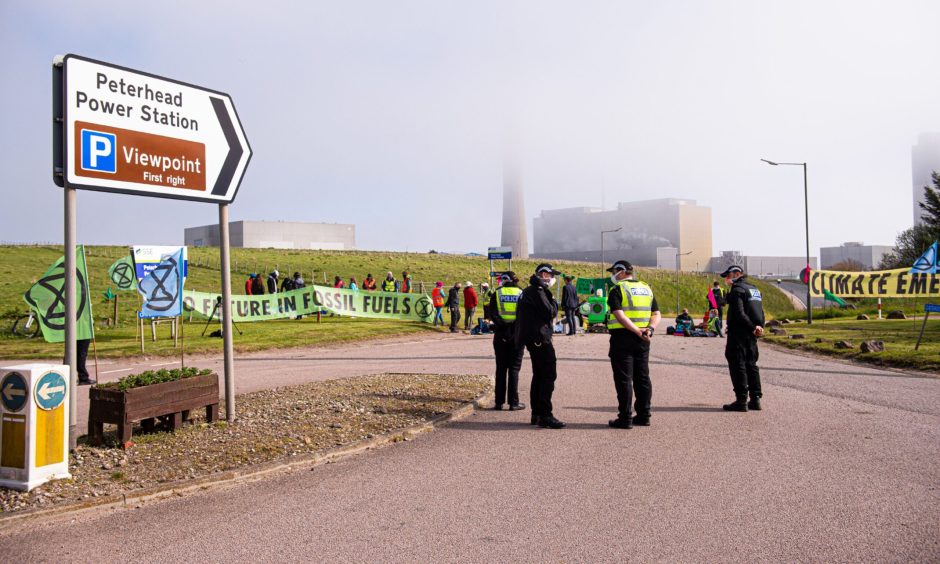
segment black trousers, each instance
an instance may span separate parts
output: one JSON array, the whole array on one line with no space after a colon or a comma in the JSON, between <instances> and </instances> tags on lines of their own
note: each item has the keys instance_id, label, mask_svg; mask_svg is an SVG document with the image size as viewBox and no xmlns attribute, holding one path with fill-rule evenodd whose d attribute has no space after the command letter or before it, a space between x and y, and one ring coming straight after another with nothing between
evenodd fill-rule
<instances>
[{"instance_id":1,"label":"black trousers","mask_svg":"<svg viewBox=\"0 0 940 564\"><path fill-rule=\"evenodd\" d=\"M516 347L512 334L504 335L497 333L494 337L493 344L496 363L495 386L495 405L502 406L508 398L508 405L515 405L519 404L518 385L519 375L524 353L524 347Z\"/></svg>"},{"instance_id":2,"label":"black trousers","mask_svg":"<svg viewBox=\"0 0 940 564\"><path fill-rule=\"evenodd\" d=\"M452 332L456 330L461 316L459 307L454 307L449 307L450 319L450 329Z\"/></svg>"},{"instance_id":3,"label":"black trousers","mask_svg":"<svg viewBox=\"0 0 940 564\"><path fill-rule=\"evenodd\" d=\"M576 308L565 308L565 315L568 326L568 335L575 335L577 331L577 321Z\"/></svg>"},{"instance_id":4,"label":"black trousers","mask_svg":"<svg viewBox=\"0 0 940 564\"><path fill-rule=\"evenodd\" d=\"M541 417L548 417L553 415L553 408L551 400L557 375L556 368L556 355L552 342L531 342L526 343L526 348L529 352L532 364L533 374L530 390L530 399L533 415Z\"/></svg>"},{"instance_id":5,"label":"black trousers","mask_svg":"<svg viewBox=\"0 0 940 564\"><path fill-rule=\"evenodd\" d=\"M728 362L732 384L737 401L742 402L746 401L749 393L752 399L762 397L759 369L757 365L759 356L757 338L750 334L741 335L729 333L727 338L725 356Z\"/></svg>"},{"instance_id":6,"label":"black trousers","mask_svg":"<svg viewBox=\"0 0 940 564\"><path fill-rule=\"evenodd\" d=\"M78 339L76 342L76 352L77 354L76 365L79 381L86 381L90 379L90 376L86 366L88 352L91 341L87 339Z\"/></svg>"},{"instance_id":7,"label":"black trousers","mask_svg":"<svg viewBox=\"0 0 940 564\"><path fill-rule=\"evenodd\" d=\"M610 333L610 342L609 355L613 372L614 383L618 401L618 418L627 419L631 418L632 407L635 407L636 416L645 418L651 416L652 385L649 372L649 359L650 345L628 331L621 329L615 330ZM634 391L636 397L635 406L632 406Z\"/></svg>"}]
</instances>

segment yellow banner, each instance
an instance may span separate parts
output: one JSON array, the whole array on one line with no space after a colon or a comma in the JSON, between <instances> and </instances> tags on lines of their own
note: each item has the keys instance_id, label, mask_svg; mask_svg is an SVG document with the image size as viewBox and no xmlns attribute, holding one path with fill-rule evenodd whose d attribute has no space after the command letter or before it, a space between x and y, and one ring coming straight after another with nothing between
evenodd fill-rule
<instances>
[{"instance_id":1,"label":"yellow banner","mask_svg":"<svg viewBox=\"0 0 940 564\"><path fill-rule=\"evenodd\" d=\"M931 297L940 296L940 274L910 273L910 269L887 270L889 271L858 272L813 271L810 280L810 289L813 297L824 297L824 290L838 297L847 298Z\"/></svg>"}]
</instances>

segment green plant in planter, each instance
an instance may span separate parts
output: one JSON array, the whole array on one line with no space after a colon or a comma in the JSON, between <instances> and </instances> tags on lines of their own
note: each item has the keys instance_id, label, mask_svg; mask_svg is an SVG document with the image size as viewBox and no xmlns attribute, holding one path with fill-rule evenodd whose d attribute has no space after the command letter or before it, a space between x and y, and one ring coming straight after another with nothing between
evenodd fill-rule
<instances>
[{"instance_id":1,"label":"green plant in planter","mask_svg":"<svg viewBox=\"0 0 940 564\"><path fill-rule=\"evenodd\" d=\"M200 369L193 367L188 367L181 369L174 369L170 370L162 369L155 371L150 370L137 374L128 375L119 379L118 381L99 384L95 387L103 388L114 389L122 391L145 386L174 381L191 377L211 374L213 372L208 369Z\"/></svg>"}]
</instances>

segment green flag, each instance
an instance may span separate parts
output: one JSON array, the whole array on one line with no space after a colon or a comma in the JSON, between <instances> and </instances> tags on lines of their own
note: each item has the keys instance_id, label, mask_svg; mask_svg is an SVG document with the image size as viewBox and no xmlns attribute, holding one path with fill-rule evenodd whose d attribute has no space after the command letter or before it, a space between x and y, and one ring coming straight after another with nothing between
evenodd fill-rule
<instances>
[{"instance_id":1,"label":"green flag","mask_svg":"<svg viewBox=\"0 0 940 564\"><path fill-rule=\"evenodd\" d=\"M134 265L129 255L117 260L110 266L108 271L110 279L115 285L117 291L134 291L136 288L136 279Z\"/></svg>"},{"instance_id":2,"label":"green flag","mask_svg":"<svg viewBox=\"0 0 940 564\"><path fill-rule=\"evenodd\" d=\"M24 294L24 300L36 314L46 342L64 342L65 305L64 300L64 257L60 257L45 273L41 279ZM94 339L94 331L91 298L83 245L76 248L76 288L77 310L76 339Z\"/></svg>"},{"instance_id":3,"label":"green flag","mask_svg":"<svg viewBox=\"0 0 940 564\"><path fill-rule=\"evenodd\" d=\"M844 300L824 289L823 288L824 300L831 301L837 304L841 307L843 307L847 304Z\"/></svg>"}]
</instances>

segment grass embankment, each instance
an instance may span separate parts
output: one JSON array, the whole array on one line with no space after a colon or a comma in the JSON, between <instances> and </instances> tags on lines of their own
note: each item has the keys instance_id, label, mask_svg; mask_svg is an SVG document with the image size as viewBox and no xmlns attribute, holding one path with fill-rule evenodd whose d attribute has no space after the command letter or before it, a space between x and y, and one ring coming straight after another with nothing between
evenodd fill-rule
<instances>
[{"instance_id":1,"label":"grass embankment","mask_svg":"<svg viewBox=\"0 0 940 564\"><path fill-rule=\"evenodd\" d=\"M801 323L781 326L788 332L787 336L767 335L766 340L789 348L802 350L884 366L934 371L940 371L940 319L928 321L921 346L916 352L914 348L923 319L911 320L876 320L861 321L853 319L849 320L814 320L812 325ZM878 353L862 353L859 348L861 341L880 340L885 343L885 351ZM851 349L844 350L833 348L836 341L847 341L855 346ZM790 339L793 334L805 335L805 339ZM819 343L815 342L817 338L824 339Z\"/></svg>"},{"instance_id":2,"label":"grass embankment","mask_svg":"<svg viewBox=\"0 0 940 564\"><path fill-rule=\"evenodd\" d=\"M244 294L244 282L250 272L266 273L276 268L284 275L300 270L308 284L332 284L335 275L345 280L354 275L359 282L369 273L380 280L389 269L400 279L402 270L409 271L417 285L423 282L428 293L434 282L441 279L447 288L455 282L471 280L478 285L488 278L489 263L485 258L435 254L350 251L314 251L234 248L232 252L232 289L234 294ZM372 319L327 317L319 324L311 316L301 320L283 320L238 324L243 333L234 335L236 350L240 352L348 342L378 337L439 331L428 324ZM61 247L1 246L0 251L0 358L49 358L61 355L62 345L11 336L10 329L13 319L28 312L22 295L62 253ZM113 313L113 303L107 303L102 294L111 284L107 274L108 267L127 252L127 247L89 246L86 251L97 332L97 349L100 357L132 356L141 352L136 330L136 312L140 302L135 292L120 293L117 327L105 327L105 322ZM193 248L189 250L190 269L185 288L213 292L219 288L218 248ZM651 284L667 319L674 316L676 297L675 272L640 268L637 277ZM705 295L714 276L681 272L679 279L680 301L698 318L704 310ZM221 339L201 336L205 322L195 317L183 330L187 353L214 353L221 351ZM148 325L145 346L146 354L172 356L180 353L169 337L169 325L158 326L158 341L151 342ZM556 261L556 268L577 277L598 277L602 269L595 263ZM765 306L770 313L790 310L788 299L770 284L758 282L765 295ZM513 261L513 267L524 283L539 260ZM497 264L497 270L508 267L504 261ZM215 323L207 333L218 328Z\"/></svg>"}]
</instances>

